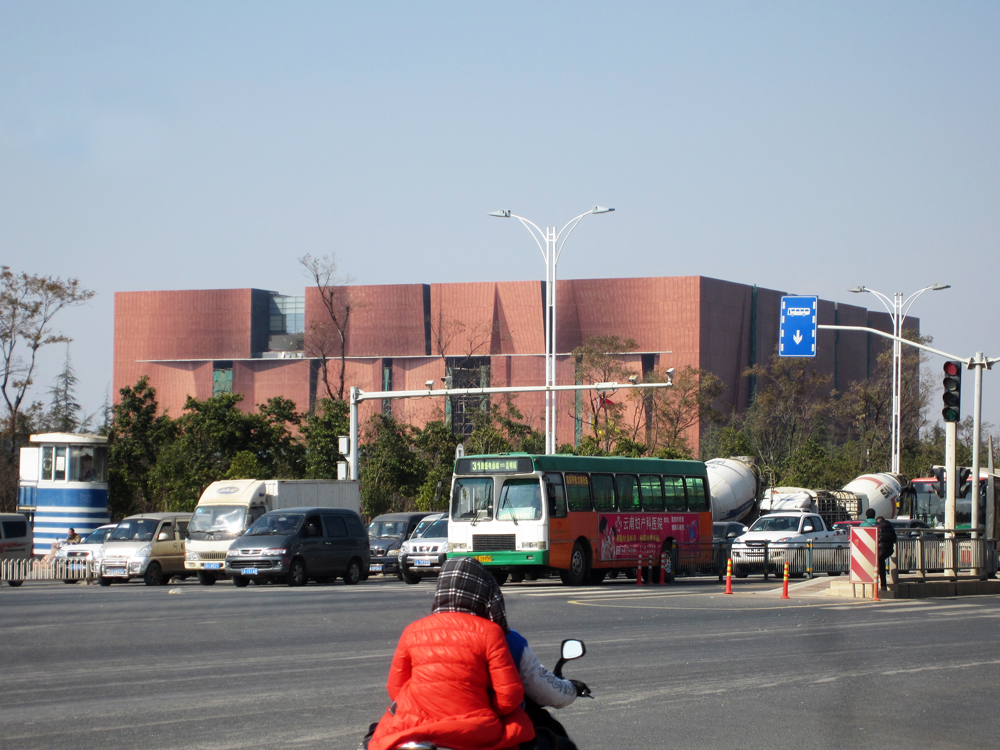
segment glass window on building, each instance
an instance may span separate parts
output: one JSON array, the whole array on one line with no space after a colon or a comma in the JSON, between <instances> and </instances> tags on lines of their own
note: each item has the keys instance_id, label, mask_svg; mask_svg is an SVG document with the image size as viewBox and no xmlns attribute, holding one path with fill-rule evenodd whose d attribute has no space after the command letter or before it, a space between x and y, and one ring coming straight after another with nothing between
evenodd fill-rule
<instances>
[{"instance_id":1,"label":"glass window on building","mask_svg":"<svg viewBox=\"0 0 1000 750\"><path fill-rule=\"evenodd\" d=\"M69 481L80 482L107 482L107 448L100 446L70 446Z\"/></svg>"},{"instance_id":2,"label":"glass window on building","mask_svg":"<svg viewBox=\"0 0 1000 750\"><path fill-rule=\"evenodd\" d=\"M224 393L233 393L233 366L231 361L227 362L218 361L213 364L213 397L217 396Z\"/></svg>"},{"instance_id":3,"label":"glass window on building","mask_svg":"<svg viewBox=\"0 0 1000 750\"><path fill-rule=\"evenodd\" d=\"M51 481L53 477L54 453L54 448L50 446L44 446L42 452L41 479Z\"/></svg>"},{"instance_id":4,"label":"glass window on building","mask_svg":"<svg viewBox=\"0 0 1000 750\"><path fill-rule=\"evenodd\" d=\"M270 300L270 335L278 335L304 333L304 296L291 296L272 294Z\"/></svg>"},{"instance_id":5,"label":"glass window on building","mask_svg":"<svg viewBox=\"0 0 1000 750\"><path fill-rule=\"evenodd\" d=\"M54 481L66 481L67 448L63 446L55 448L55 456L53 478Z\"/></svg>"}]
</instances>

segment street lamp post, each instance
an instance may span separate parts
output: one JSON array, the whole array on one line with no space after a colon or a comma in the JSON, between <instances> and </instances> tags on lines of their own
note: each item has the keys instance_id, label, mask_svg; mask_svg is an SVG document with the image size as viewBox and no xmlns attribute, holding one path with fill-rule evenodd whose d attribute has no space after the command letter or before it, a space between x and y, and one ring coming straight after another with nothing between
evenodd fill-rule
<instances>
[{"instance_id":1,"label":"street lamp post","mask_svg":"<svg viewBox=\"0 0 1000 750\"><path fill-rule=\"evenodd\" d=\"M901 418L901 344L899 340L893 340L892 382L891 450L891 473L900 474ZM951 288L946 284L932 284L904 298L902 293L895 293L892 300L882 293L864 286L858 286L847 291L854 293L872 293L880 300L889 313L893 324L893 334L897 339L902 337L902 329L908 310L915 300L926 291L937 291Z\"/></svg>"},{"instance_id":2,"label":"street lamp post","mask_svg":"<svg viewBox=\"0 0 1000 750\"><path fill-rule=\"evenodd\" d=\"M500 218L517 218L536 241L546 266L545 353L545 383L548 388L556 385L556 287L557 263L567 240L579 222L587 215L609 213L616 209L600 206L596 206L571 220L557 233L555 227L547 227L544 231L528 219L512 214L510 210L491 211L488 215ZM550 454L556 453L556 392L552 390L545 390L545 453Z\"/></svg>"}]
</instances>

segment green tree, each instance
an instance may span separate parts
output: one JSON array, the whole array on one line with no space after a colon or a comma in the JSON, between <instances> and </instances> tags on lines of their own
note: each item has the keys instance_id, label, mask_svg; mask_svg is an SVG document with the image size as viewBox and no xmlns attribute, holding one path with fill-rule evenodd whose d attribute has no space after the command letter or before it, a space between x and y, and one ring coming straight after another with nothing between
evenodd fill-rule
<instances>
[{"instance_id":1,"label":"green tree","mask_svg":"<svg viewBox=\"0 0 1000 750\"><path fill-rule=\"evenodd\" d=\"M363 511L369 518L388 512L405 510L409 506L426 477L426 467L420 457L412 448L416 431L413 427L399 422L388 414L374 414L365 425L359 455L359 469L361 485Z\"/></svg>"},{"instance_id":2,"label":"green tree","mask_svg":"<svg viewBox=\"0 0 1000 750\"><path fill-rule=\"evenodd\" d=\"M73 433L87 430L93 420L91 416L85 416L81 406L76 399L76 389L79 381L72 365L67 345L66 357L63 368L56 378L55 385L49 390L50 400L50 407L46 419L46 428L54 432Z\"/></svg>"},{"instance_id":3,"label":"green tree","mask_svg":"<svg viewBox=\"0 0 1000 750\"><path fill-rule=\"evenodd\" d=\"M10 459L15 462L23 433L20 421L28 392L33 383L38 354L43 347L53 344L70 342L68 337L55 331L52 326L54 317L66 307L83 304L94 296L94 292L82 288L76 278L63 280L59 277L31 275L13 272L7 265L0 265L0 389L6 409L2 445Z\"/></svg>"},{"instance_id":4,"label":"green tree","mask_svg":"<svg viewBox=\"0 0 1000 750\"><path fill-rule=\"evenodd\" d=\"M501 404L490 404L487 409L477 412L474 417L473 430L466 441L467 452L471 454L486 454L511 452L544 453L544 436L523 421L524 417L511 398L505 398Z\"/></svg>"},{"instance_id":5,"label":"green tree","mask_svg":"<svg viewBox=\"0 0 1000 750\"><path fill-rule=\"evenodd\" d=\"M672 387L629 392L632 399L642 399L643 411L647 416L646 442L654 449L672 449L674 453L687 456L693 453L687 435L693 426L719 422L723 417L712 404L724 393L726 386L718 376L706 370L686 366L672 376ZM643 379L646 383L667 382L667 373L654 370Z\"/></svg>"},{"instance_id":6,"label":"green tree","mask_svg":"<svg viewBox=\"0 0 1000 750\"><path fill-rule=\"evenodd\" d=\"M638 349L636 340L610 335L588 337L573 353L577 361L577 372L583 383L625 382L633 374L622 358ZM585 407L589 413L590 435L597 444L593 447L610 454L616 441L623 436L634 438L640 428L638 424L627 425L625 421L627 397L613 398L611 394L597 391L584 391Z\"/></svg>"},{"instance_id":7,"label":"green tree","mask_svg":"<svg viewBox=\"0 0 1000 750\"><path fill-rule=\"evenodd\" d=\"M152 488L152 475L162 450L174 440L177 430L173 420L166 415L157 415L158 408L155 391L149 384L147 376L142 376L132 388L127 386L119 390L120 400L113 406L109 435L109 509L113 519L118 519L133 513L160 510Z\"/></svg>"},{"instance_id":8,"label":"green tree","mask_svg":"<svg viewBox=\"0 0 1000 750\"><path fill-rule=\"evenodd\" d=\"M347 401L324 398L318 402L314 413L304 416L301 432L305 440L306 453L305 458L305 477L313 479L337 479L337 462L346 460L338 451L338 437L349 435L349 406Z\"/></svg>"},{"instance_id":9,"label":"green tree","mask_svg":"<svg viewBox=\"0 0 1000 750\"><path fill-rule=\"evenodd\" d=\"M460 438L440 420L433 420L415 435L414 448L425 469L425 477L417 492L416 501L416 509L424 511L447 510L456 451Z\"/></svg>"}]
</instances>

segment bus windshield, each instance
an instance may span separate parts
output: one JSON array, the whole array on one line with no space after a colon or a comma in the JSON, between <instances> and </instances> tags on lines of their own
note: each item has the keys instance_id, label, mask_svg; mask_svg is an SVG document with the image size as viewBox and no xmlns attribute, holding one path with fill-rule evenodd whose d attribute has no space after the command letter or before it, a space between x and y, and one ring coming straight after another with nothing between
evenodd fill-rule
<instances>
[{"instance_id":1,"label":"bus windshield","mask_svg":"<svg viewBox=\"0 0 1000 750\"><path fill-rule=\"evenodd\" d=\"M489 477L471 477L467 478L457 478L454 483L451 512L451 518L456 521L467 521L475 523L480 521L491 520L493 512L493 488L494 480Z\"/></svg>"},{"instance_id":2,"label":"bus windshield","mask_svg":"<svg viewBox=\"0 0 1000 750\"><path fill-rule=\"evenodd\" d=\"M511 520L515 522L523 520L540 520L542 516L541 487L538 479L512 479L506 481L501 491L496 517L498 521L503 520Z\"/></svg>"}]
</instances>

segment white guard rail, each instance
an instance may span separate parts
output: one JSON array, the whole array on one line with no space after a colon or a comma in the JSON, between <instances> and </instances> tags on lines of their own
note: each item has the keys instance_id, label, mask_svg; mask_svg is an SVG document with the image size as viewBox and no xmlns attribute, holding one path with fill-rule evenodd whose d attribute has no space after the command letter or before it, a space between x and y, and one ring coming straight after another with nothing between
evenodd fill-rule
<instances>
[{"instance_id":1,"label":"white guard rail","mask_svg":"<svg viewBox=\"0 0 1000 750\"><path fill-rule=\"evenodd\" d=\"M25 559L11 559L0 561L0 581L18 582L28 580L60 580L67 581L96 579L98 564L89 559L77 559L59 558L45 561L29 558Z\"/></svg>"}]
</instances>

